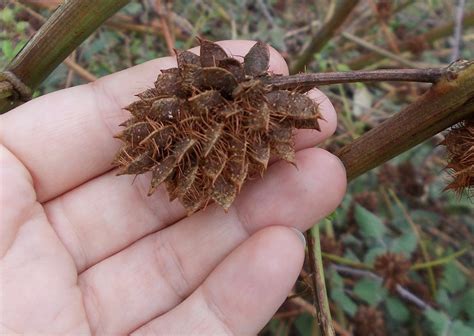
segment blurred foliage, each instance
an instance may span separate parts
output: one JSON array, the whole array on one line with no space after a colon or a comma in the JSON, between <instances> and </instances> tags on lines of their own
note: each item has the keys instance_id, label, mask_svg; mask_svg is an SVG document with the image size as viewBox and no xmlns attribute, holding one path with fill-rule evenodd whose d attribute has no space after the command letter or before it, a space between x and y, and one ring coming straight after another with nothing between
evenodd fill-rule
<instances>
[{"instance_id":1,"label":"blurred foliage","mask_svg":"<svg viewBox=\"0 0 474 336\"><path fill-rule=\"evenodd\" d=\"M356 265L363 265L366 272L375 272L372 268L377 257L391 251L404 255L413 266L439 261L438 265L410 270L406 289L431 308L424 310L399 295L388 290L380 278L348 275L337 271L334 258L326 264L326 275L333 317L340 329L356 335L361 328L359 317L368 312L360 307L372 307L383 315L383 321L378 321L378 335L474 335L474 276L473 265L474 221L472 200L442 191L450 175L443 169L446 164L440 135L353 181L341 206L322 225L324 253L334 254L350 268L358 271ZM169 55L162 31L163 23L170 29L172 42L176 48L188 48L197 44L195 36L199 35L213 40L234 39L259 39L270 43L291 63L321 25L333 0L263 0L259 1L231 0L192 0L162 1L162 8L153 0L135 0L83 43L71 58L78 65L98 77L156 58ZM352 33L422 66L443 66L450 62L454 37L450 34L431 43L417 40L418 36L452 20L456 11L456 1L446 0L414 1L365 0L360 3L343 27L343 31ZM336 135L321 145L330 151L336 150L389 117L411 102L426 89L427 85L410 83L346 84L323 89L338 111L339 123ZM0 8L0 69L8 63L42 24L41 16L48 17L54 8L54 1L1 1ZM314 320L306 310L288 298L261 335L316 335ZM308 66L308 71L350 70L350 62L369 51L337 34ZM83 78L63 64L39 88L37 95L85 83ZM464 30L460 54L465 58L474 58L474 31L471 27ZM312 300L303 273L294 290L308 301ZM401 53L386 45L388 33L397 44L412 43L409 51ZM401 67L396 61L385 59L367 67ZM466 247L468 251L457 258L444 258ZM464 13L474 12L474 2L467 0ZM339 244L337 251L330 248L329 240ZM366 320L376 319L372 313Z\"/></svg>"}]
</instances>

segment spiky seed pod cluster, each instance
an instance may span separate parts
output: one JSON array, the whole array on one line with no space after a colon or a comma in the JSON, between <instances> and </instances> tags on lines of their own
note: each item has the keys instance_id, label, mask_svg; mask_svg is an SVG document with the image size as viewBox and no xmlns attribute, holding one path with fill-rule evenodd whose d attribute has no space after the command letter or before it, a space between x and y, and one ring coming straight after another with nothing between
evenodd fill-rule
<instances>
[{"instance_id":1,"label":"spiky seed pod cluster","mask_svg":"<svg viewBox=\"0 0 474 336\"><path fill-rule=\"evenodd\" d=\"M450 189L462 194L464 190L468 190L468 194L474 194L474 118L472 119L466 120L456 127L453 127L446 135L445 139L442 144L446 146L449 158L449 163L447 167L451 171L453 180L445 189Z\"/></svg>"},{"instance_id":2,"label":"spiky seed pod cluster","mask_svg":"<svg viewBox=\"0 0 474 336\"><path fill-rule=\"evenodd\" d=\"M409 282L408 273L411 267L411 262L403 256L405 255L388 252L384 254L377 257L374 262L374 269L376 273L383 277L384 281L384 286L392 292L396 289L397 284L403 285Z\"/></svg>"},{"instance_id":3,"label":"spiky seed pod cluster","mask_svg":"<svg viewBox=\"0 0 474 336\"><path fill-rule=\"evenodd\" d=\"M153 87L137 95L139 99L126 108L133 116L121 126L126 127L117 137L125 143L116 156L114 163L120 167L120 174L140 174L151 171L152 177L149 194L153 193L160 184L165 183L171 201L178 198L190 214L204 207L210 202L214 201L227 210L234 200L246 179L265 173L271 155L294 164L293 129L298 128L319 129L320 114L317 105L308 97L295 91L275 90L261 80L272 76L268 71L270 54L268 45L258 41L244 58L243 64L226 53L218 44L205 40L200 40L200 57L188 51L177 51L177 68L162 70Z\"/></svg>"},{"instance_id":4,"label":"spiky seed pod cluster","mask_svg":"<svg viewBox=\"0 0 474 336\"><path fill-rule=\"evenodd\" d=\"M373 307L361 306L354 317L354 323L355 327L354 334L356 336L385 336L386 332L383 313Z\"/></svg>"}]
</instances>

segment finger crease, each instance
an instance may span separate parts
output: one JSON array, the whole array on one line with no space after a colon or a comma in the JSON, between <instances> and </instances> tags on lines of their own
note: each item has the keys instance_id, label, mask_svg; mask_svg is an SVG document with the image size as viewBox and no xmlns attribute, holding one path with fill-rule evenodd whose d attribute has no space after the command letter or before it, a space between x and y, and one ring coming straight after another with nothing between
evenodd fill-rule
<instances>
[{"instance_id":1,"label":"finger crease","mask_svg":"<svg viewBox=\"0 0 474 336\"><path fill-rule=\"evenodd\" d=\"M221 325L226 335L234 335L231 327L224 313L215 300L211 290L204 285L201 288L203 300L206 306L216 319Z\"/></svg>"},{"instance_id":2,"label":"finger crease","mask_svg":"<svg viewBox=\"0 0 474 336\"><path fill-rule=\"evenodd\" d=\"M163 277L180 301L181 302L187 297L190 286L186 278L181 259L171 243L164 238L162 233L156 234L156 240L155 257L158 268Z\"/></svg>"},{"instance_id":3,"label":"finger crease","mask_svg":"<svg viewBox=\"0 0 474 336\"><path fill-rule=\"evenodd\" d=\"M79 278L78 285L81 290L86 315L92 334L98 334L100 329L100 322L102 319L102 314L99 301L94 287L88 283L87 279L83 278Z\"/></svg>"},{"instance_id":4,"label":"finger crease","mask_svg":"<svg viewBox=\"0 0 474 336\"><path fill-rule=\"evenodd\" d=\"M51 226L62 243L68 252L73 258L77 269L79 273L86 268L88 263L87 260L88 260L86 252L83 245L81 244L81 240L77 231L77 225L73 225L69 217L64 205L64 201L61 196L60 198L54 201L59 202L58 210L59 209L62 219L61 221L54 220L54 216L50 215L49 207L47 206L44 207L46 216ZM70 239L66 239L64 230L59 229L61 225L65 228L69 228L69 235L74 243L65 243L72 240Z\"/></svg>"}]
</instances>

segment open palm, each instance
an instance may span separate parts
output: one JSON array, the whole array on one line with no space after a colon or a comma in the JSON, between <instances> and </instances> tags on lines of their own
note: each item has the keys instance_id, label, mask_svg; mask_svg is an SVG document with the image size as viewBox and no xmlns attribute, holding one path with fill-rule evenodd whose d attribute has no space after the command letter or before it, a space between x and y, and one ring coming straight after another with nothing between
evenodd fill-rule
<instances>
[{"instance_id":1,"label":"open palm","mask_svg":"<svg viewBox=\"0 0 474 336\"><path fill-rule=\"evenodd\" d=\"M2 116L0 139L1 216L0 233L0 332L4 334L16 333L69 334L139 334L180 335L255 334L265 325L285 298L298 276L304 257L304 250L297 232L289 227L305 230L336 207L345 191L345 171L338 159L324 150L312 148L335 130L336 116L331 104L318 90L309 94L320 103L323 116L322 131L302 130L296 136L298 170L282 161L273 163L264 178L248 182L227 214L214 204L190 217L185 217L185 209L177 202L169 202L163 187L150 197L146 196L150 176L145 175L135 178L128 176L117 177L109 164L121 143L112 138L127 115L121 108L134 100L133 95L151 86L159 70L176 66L174 58L166 56L103 78L95 83L64 90L38 98ZM221 45L233 55L245 55L254 41L222 41ZM288 69L281 56L271 49L270 71L287 74Z\"/></svg>"}]
</instances>

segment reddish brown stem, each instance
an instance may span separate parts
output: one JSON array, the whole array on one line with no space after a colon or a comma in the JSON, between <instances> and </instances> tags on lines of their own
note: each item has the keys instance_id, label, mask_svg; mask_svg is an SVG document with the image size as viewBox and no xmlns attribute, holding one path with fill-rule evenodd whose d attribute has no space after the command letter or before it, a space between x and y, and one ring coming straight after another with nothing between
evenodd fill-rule
<instances>
[{"instance_id":1,"label":"reddish brown stem","mask_svg":"<svg viewBox=\"0 0 474 336\"><path fill-rule=\"evenodd\" d=\"M474 114L474 62L459 61L449 66L445 73L435 85L415 102L397 114L363 135L351 143L342 148L337 154L346 167L348 179L352 179L409 149L436 134Z\"/></svg>"},{"instance_id":2,"label":"reddish brown stem","mask_svg":"<svg viewBox=\"0 0 474 336\"><path fill-rule=\"evenodd\" d=\"M311 73L286 76L271 77L263 81L270 85L275 89L290 89L299 88L303 89L318 86L344 83L363 82L398 81L424 82L433 83L437 82L447 69L441 68L428 68L426 69L394 69L367 71L327 72L329 73Z\"/></svg>"}]
</instances>

